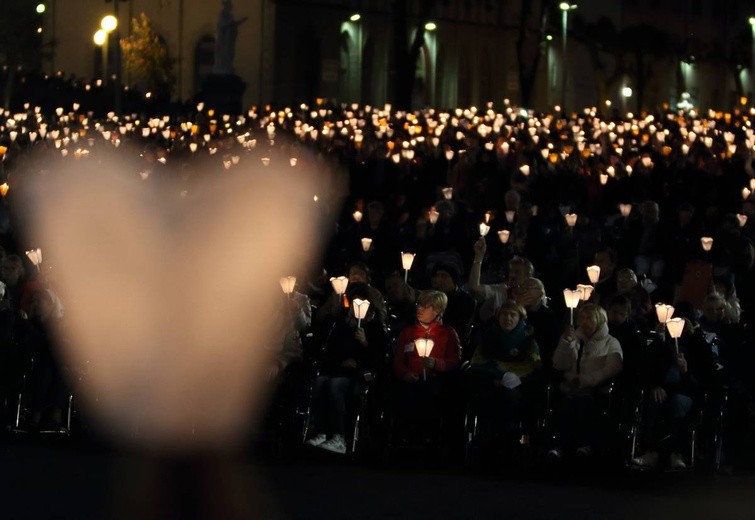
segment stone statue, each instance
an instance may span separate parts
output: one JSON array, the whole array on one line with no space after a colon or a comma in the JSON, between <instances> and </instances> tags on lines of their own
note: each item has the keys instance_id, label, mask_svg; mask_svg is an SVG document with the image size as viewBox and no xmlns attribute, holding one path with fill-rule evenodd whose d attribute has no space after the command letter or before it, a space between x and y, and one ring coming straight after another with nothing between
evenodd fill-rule
<instances>
[{"instance_id":1,"label":"stone statue","mask_svg":"<svg viewBox=\"0 0 755 520\"><path fill-rule=\"evenodd\" d=\"M238 26L247 20L247 16L239 20L233 18L231 0L222 0L222 9L218 19L213 73L223 75L234 75L234 70L233 63L234 59L236 39L238 32Z\"/></svg>"}]
</instances>

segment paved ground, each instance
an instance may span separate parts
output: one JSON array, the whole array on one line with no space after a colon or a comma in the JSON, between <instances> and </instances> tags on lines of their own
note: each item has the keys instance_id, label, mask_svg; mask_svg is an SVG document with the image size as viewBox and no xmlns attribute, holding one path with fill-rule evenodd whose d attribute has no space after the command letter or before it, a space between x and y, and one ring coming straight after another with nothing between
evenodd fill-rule
<instances>
[{"instance_id":1,"label":"paved ground","mask_svg":"<svg viewBox=\"0 0 755 520\"><path fill-rule=\"evenodd\" d=\"M303 462L256 465L203 458L170 463L109 450L17 443L0 445L0 519L17 519L174 518L221 518L370 519L387 518L436 519L489 518L546 520L572 518L584 520L603 519L755 519L755 475L710 477L684 473L649 475L626 474L602 475L570 471L551 477L518 475L505 467L488 474L356 466L326 459Z\"/></svg>"}]
</instances>

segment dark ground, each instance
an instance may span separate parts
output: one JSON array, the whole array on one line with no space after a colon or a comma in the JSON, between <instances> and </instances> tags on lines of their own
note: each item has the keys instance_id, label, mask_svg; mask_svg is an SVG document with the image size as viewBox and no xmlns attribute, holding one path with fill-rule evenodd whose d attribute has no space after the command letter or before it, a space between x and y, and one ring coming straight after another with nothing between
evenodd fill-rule
<instances>
[{"instance_id":1,"label":"dark ground","mask_svg":"<svg viewBox=\"0 0 755 520\"><path fill-rule=\"evenodd\" d=\"M752 474L707 476L690 472L646 474L619 472L608 475L584 468L545 478L543 472L523 477L505 468L485 473L456 471L383 468L312 458L305 462L254 465L248 462L235 466L241 479L218 478L217 466L210 470L213 490L205 493L217 498L218 482L223 481L232 488L237 483L249 508L243 517L262 518L279 517L309 519L427 518L580 519L755 519L755 478ZM195 518L194 514L184 513L145 515L144 509L150 501L146 488L177 489L164 483L171 480L187 483L186 475L201 466L192 462L175 466L155 479L154 461L144 464L144 458L104 449L16 441L0 445L0 519ZM204 518L232 518L219 509ZM194 504L196 496L185 500Z\"/></svg>"}]
</instances>

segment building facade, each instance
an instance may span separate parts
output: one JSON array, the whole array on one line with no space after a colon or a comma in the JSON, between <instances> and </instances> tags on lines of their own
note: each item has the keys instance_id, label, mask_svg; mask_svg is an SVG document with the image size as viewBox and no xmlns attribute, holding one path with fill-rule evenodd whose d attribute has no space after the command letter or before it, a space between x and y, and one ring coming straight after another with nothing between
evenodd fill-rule
<instances>
[{"instance_id":1,"label":"building facade","mask_svg":"<svg viewBox=\"0 0 755 520\"><path fill-rule=\"evenodd\" d=\"M755 7L745 0L584 0L569 14L566 32L563 14L554 0L436 0L425 17L420 11L423 0L406 0L409 6L407 21L409 44L421 23L434 22L432 30L425 30L417 62L412 107L478 105L507 98L516 103L529 97L532 108L544 110L561 103L571 109L610 102L616 107L635 109L637 99L622 96L628 87L638 92L637 76L642 73L643 108L653 108L669 101L673 107L685 93L697 106L732 106L740 94L751 95L755 89L752 63L733 72L722 57L740 42L735 37ZM394 37L397 25L394 9L395 0L232 0L233 14L239 21L234 68L246 85L243 104L296 103L322 98L378 105L395 99L396 59ZM115 14L121 23L109 38L108 73L117 71L116 41L130 32L130 20L144 11L175 61L176 98L187 101L198 93L213 64L217 21L221 10L222 0L47 0L46 31L57 44L48 68L88 78L102 74L102 51L91 40L105 14ZM598 13L613 24L618 34L628 27L649 26L669 34L673 52L651 53L643 63L633 63L637 56L628 52L599 50L577 32L579 16L588 21ZM625 72L619 80L600 86L598 61L615 70L619 63ZM530 71L535 79L527 96L523 96L521 70Z\"/></svg>"}]
</instances>

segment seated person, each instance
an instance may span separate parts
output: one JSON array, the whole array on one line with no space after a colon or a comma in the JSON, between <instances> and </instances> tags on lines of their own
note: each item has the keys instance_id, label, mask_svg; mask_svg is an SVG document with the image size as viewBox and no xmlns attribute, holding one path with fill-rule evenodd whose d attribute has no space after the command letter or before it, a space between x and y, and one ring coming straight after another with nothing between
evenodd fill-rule
<instances>
[{"instance_id":1,"label":"seated person","mask_svg":"<svg viewBox=\"0 0 755 520\"><path fill-rule=\"evenodd\" d=\"M367 265L361 262L355 262L350 265L348 273L349 284L360 283L367 284L369 300L378 320L382 324L386 324L386 306L382 295L379 290L369 285L371 277L370 270ZM316 320L321 323L332 321L342 314L341 312L344 307L344 300L340 298L335 292L331 292L318 310L316 316Z\"/></svg>"},{"instance_id":2,"label":"seated person","mask_svg":"<svg viewBox=\"0 0 755 520\"><path fill-rule=\"evenodd\" d=\"M645 339L644 330L632 317L632 304L626 296L618 295L611 298L608 304L607 311L609 334L618 340L622 350L623 364L621 379L622 386L627 389L636 388L639 383L642 358L645 347Z\"/></svg>"},{"instance_id":3,"label":"seated person","mask_svg":"<svg viewBox=\"0 0 755 520\"><path fill-rule=\"evenodd\" d=\"M550 457L561 458L564 449L576 449L578 455L587 456L593 453L593 447L596 443L599 418L596 401L600 398L600 391L603 386L622 371L622 351L618 340L609 334L605 309L596 304L589 303L581 307L577 316L578 327L568 326L562 335L553 357L553 367L563 373L563 381L561 385L563 400L560 407L556 435L559 445L548 452Z\"/></svg>"},{"instance_id":4,"label":"seated person","mask_svg":"<svg viewBox=\"0 0 755 520\"><path fill-rule=\"evenodd\" d=\"M385 280L385 296L388 313L388 322L396 334L415 321L416 307L415 303L416 297L416 293L414 289L405 282L402 274L395 270L387 276Z\"/></svg>"},{"instance_id":5,"label":"seated person","mask_svg":"<svg viewBox=\"0 0 755 520\"><path fill-rule=\"evenodd\" d=\"M595 302L602 305L606 305L610 297L616 290L616 284L617 274L616 270L618 259L618 253L613 248L605 248L596 252L594 258L595 263L600 269L599 279L595 286L594 292L592 298Z\"/></svg>"},{"instance_id":6,"label":"seated person","mask_svg":"<svg viewBox=\"0 0 755 520\"><path fill-rule=\"evenodd\" d=\"M473 297L459 287L461 275L456 266L450 263L442 262L435 264L431 270L431 283L432 289L445 293L449 301L443 314L443 322L452 328L463 337L468 331L474 318L475 302Z\"/></svg>"},{"instance_id":7,"label":"seated person","mask_svg":"<svg viewBox=\"0 0 755 520\"><path fill-rule=\"evenodd\" d=\"M302 359L302 344L301 335L310 327L312 311L308 296L294 290L290 297L283 295L281 303L280 322L277 329L280 342L276 347L273 362L267 371L268 379L275 380L281 374L293 363Z\"/></svg>"},{"instance_id":8,"label":"seated person","mask_svg":"<svg viewBox=\"0 0 755 520\"><path fill-rule=\"evenodd\" d=\"M633 465L643 468L654 468L659 463L659 451L665 450L669 456L669 469L686 469L686 463L682 454L689 432L689 426L685 420L692 408L695 401L701 398L701 386L710 380L713 370L713 357L709 346L700 331L695 331L690 320L685 320L685 325L682 335L678 340L679 350L677 354L674 342L666 335L655 340L646 351L643 363L643 373L642 384L645 391L645 399L641 437L641 450L643 454L632 460Z\"/></svg>"},{"instance_id":9,"label":"seated person","mask_svg":"<svg viewBox=\"0 0 755 520\"><path fill-rule=\"evenodd\" d=\"M65 370L51 335L63 318L63 307L57 295L51 289L38 289L32 293L29 319L26 323L20 324L20 338L24 355L34 359L29 379L29 406L32 412L30 424L31 429L36 427L55 429L63 427L63 412L66 406L68 391L64 375Z\"/></svg>"},{"instance_id":10,"label":"seated person","mask_svg":"<svg viewBox=\"0 0 755 520\"><path fill-rule=\"evenodd\" d=\"M548 305L548 301L542 281L537 278L532 277L523 281L520 285L515 296L515 301L524 307L527 314L527 323L534 328L534 336L539 348L543 367L546 371L550 372L552 366L551 359L559 339L561 326L554 312Z\"/></svg>"},{"instance_id":11,"label":"seated person","mask_svg":"<svg viewBox=\"0 0 755 520\"><path fill-rule=\"evenodd\" d=\"M504 301L514 297L522 283L534 275L534 266L528 259L516 256L509 261L507 279L505 284L480 284L481 268L487 248L485 238L479 238L474 245L474 258L468 281L468 288L480 304L478 314L481 322L485 323L494 317L496 311Z\"/></svg>"},{"instance_id":12,"label":"seated person","mask_svg":"<svg viewBox=\"0 0 755 520\"><path fill-rule=\"evenodd\" d=\"M276 314L275 333L276 340L271 346L272 354L266 373L270 386L270 397L267 412L263 418L262 429L264 434L285 434L291 431L286 429L293 421L296 406L308 392L308 382L304 373L302 335L311 325L311 307L308 296L294 291L290 297L280 293L279 309ZM271 439L262 435L263 444Z\"/></svg>"},{"instance_id":13,"label":"seated person","mask_svg":"<svg viewBox=\"0 0 755 520\"><path fill-rule=\"evenodd\" d=\"M340 454L346 453L345 435L346 429L345 421L350 401L356 396L360 395L382 363L387 350L387 337L384 328L370 302L370 308L360 327L354 312L354 299L369 300L369 287L363 283L354 283L347 286L346 295L350 307L335 323L324 350L320 375L314 382L312 394L313 435L305 444Z\"/></svg>"},{"instance_id":14,"label":"seated person","mask_svg":"<svg viewBox=\"0 0 755 520\"><path fill-rule=\"evenodd\" d=\"M527 314L524 308L514 301L507 301L498 310L495 321L488 325L482 335L482 339L475 351L465 375L469 390L470 408L479 415L482 429L487 433L495 433L504 434L511 440L518 438L523 385L540 366L540 355L533 329L526 323Z\"/></svg>"},{"instance_id":15,"label":"seated person","mask_svg":"<svg viewBox=\"0 0 755 520\"><path fill-rule=\"evenodd\" d=\"M739 324L742 310L741 308L735 285L729 278L721 277L714 280L713 292L722 296L724 301L724 312L723 321L732 324Z\"/></svg>"},{"instance_id":16,"label":"seated person","mask_svg":"<svg viewBox=\"0 0 755 520\"><path fill-rule=\"evenodd\" d=\"M631 305L631 316L634 321L644 326L648 322L648 317L653 311L653 306L649 294L643 287L639 285L636 274L630 268L625 268L617 271L616 284L616 291L613 295L621 295L627 298ZM610 298L604 302L607 307Z\"/></svg>"},{"instance_id":17,"label":"seated person","mask_svg":"<svg viewBox=\"0 0 755 520\"><path fill-rule=\"evenodd\" d=\"M460 366L461 352L459 339L455 330L441 321L449 298L442 291L422 291L418 298L415 324L407 327L400 334L393 360L393 373L397 380L395 387L397 415L410 422L414 419L419 419L420 423L427 421L441 412L441 375L455 370ZM427 357L420 357L415 344L416 339L429 339L433 341L432 349Z\"/></svg>"}]
</instances>

